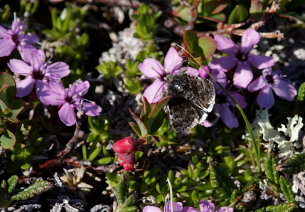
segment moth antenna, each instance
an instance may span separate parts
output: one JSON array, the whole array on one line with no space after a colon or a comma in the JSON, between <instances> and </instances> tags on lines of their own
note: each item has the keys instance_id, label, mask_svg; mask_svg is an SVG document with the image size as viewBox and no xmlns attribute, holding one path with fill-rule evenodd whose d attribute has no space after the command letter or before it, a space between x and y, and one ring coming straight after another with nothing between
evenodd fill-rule
<instances>
[{"instance_id":1,"label":"moth antenna","mask_svg":"<svg viewBox=\"0 0 305 212\"><path fill-rule=\"evenodd\" d=\"M171 212L174 212L173 207L173 196L172 185L168 177L167 180L166 180L169 186L170 192L170 202Z\"/></svg>"}]
</instances>

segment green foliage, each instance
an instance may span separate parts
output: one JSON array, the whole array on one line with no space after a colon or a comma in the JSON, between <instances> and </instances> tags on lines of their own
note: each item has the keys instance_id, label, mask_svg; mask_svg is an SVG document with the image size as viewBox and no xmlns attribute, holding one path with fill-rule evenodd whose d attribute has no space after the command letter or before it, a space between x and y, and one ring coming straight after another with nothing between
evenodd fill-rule
<instances>
[{"instance_id":1,"label":"green foliage","mask_svg":"<svg viewBox=\"0 0 305 212\"><path fill-rule=\"evenodd\" d=\"M23 108L23 103L22 101L15 98L16 92L16 87L15 82L11 74L5 72L1 72L0 75L0 143L2 147L8 149L12 149L14 146L16 142L16 138L15 136L8 127L9 123L14 123L16 124L20 122L17 118L18 114L20 113Z\"/></svg>"},{"instance_id":2,"label":"green foliage","mask_svg":"<svg viewBox=\"0 0 305 212\"><path fill-rule=\"evenodd\" d=\"M208 36L203 36L199 38L197 37L197 33L194 31L185 31L183 39L184 40L184 44L187 50L192 56L196 57L200 57L202 59L196 59L197 63L201 64L200 60L205 61L211 57L215 51L217 47L217 45L215 41L212 37Z\"/></svg>"},{"instance_id":3,"label":"green foliage","mask_svg":"<svg viewBox=\"0 0 305 212\"><path fill-rule=\"evenodd\" d=\"M154 11L150 6L146 4L142 4L138 9L136 13L132 16L132 20L136 21L135 31L136 30L135 36L136 36L144 40L152 40L158 29L157 19L161 16L162 12L160 11Z\"/></svg>"},{"instance_id":4,"label":"green foliage","mask_svg":"<svg viewBox=\"0 0 305 212\"><path fill-rule=\"evenodd\" d=\"M98 66L96 67L99 72L107 79L116 77L120 75L123 71L123 69L117 62L107 61L109 62L104 62Z\"/></svg>"},{"instance_id":5,"label":"green foliage","mask_svg":"<svg viewBox=\"0 0 305 212\"><path fill-rule=\"evenodd\" d=\"M285 173L294 174L298 173L305 170L305 162L304 164L305 158L305 153L294 154L291 158L288 159L283 163L278 166L277 169Z\"/></svg>"},{"instance_id":6,"label":"green foliage","mask_svg":"<svg viewBox=\"0 0 305 212\"><path fill-rule=\"evenodd\" d=\"M164 118L164 114L163 109L170 99L170 97L165 97L162 99L157 103L149 104L148 102L144 97L144 105L140 116L137 115L132 111L130 109L130 113L136 122L136 124L132 122L129 123L131 127L134 131L140 138L147 139L148 137L154 139L151 135L152 135L158 130L161 125Z\"/></svg>"},{"instance_id":7,"label":"green foliage","mask_svg":"<svg viewBox=\"0 0 305 212\"><path fill-rule=\"evenodd\" d=\"M268 206L258 210L255 211L258 212L285 212L283 211L287 212L290 212L294 210L298 206L294 203L282 203L284 204L274 205Z\"/></svg>"},{"instance_id":8,"label":"green foliage","mask_svg":"<svg viewBox=\"0 0 305 212\"><path fill-rule=\"evenodd\" d=\"M93 117L89 116L88 119L88 121L90 133L87 139L88 142L95 142L93 141L104 142L108 141L111 139L110 128L111 123L109 118L105 116Z\"/></svg>"},{"instance_id":9,"label":"green foliage","mask_svg":"<svg viewBox=\"0 0 305 212\"><path fill-rule=\"evenodd\" d=\"M13 196L12 197L11 199L16 201L21 200L26 200L34 197L35 196L40 194L48 190L52 187L52 184L50 182L41 180L42 181L37 181L33 184L26 188L22 191Z\"/></svg>"},{"instance_id":10,"label":"green foliage","mask_svg":"<svg viewBox=\"0 0 305 212\"><path fill-rule=\"evenodd\" d=\"M299 102L303 102L305 99L305 82L301 84L299 88L298 93L297 99Z\"/></svg>"},{"instance_id":11,"label":"green foliage","mask_svg":"<svg viewBox=\"0 0 305 212\"><path fill-rule=\"evenodd\" d=\"M247 19L249 14L248 15L248 10L243 4L240 4L236 5L234 9L232 11L229 16L228 23L231 24L238 22L242 22Z\"/></svg>"},{"instance_id":12,"label":"green foliage","mask_svg":"<svg viewBox=\"0 0 305 212\"><path fill-rule=\"evenodd\" d=\"M87 7L80 7L70 4L66 4L66 7L60 12L54 7L51 12L53 29L47 29L42 32L46 35L48 43L55 43L55 53L56 59L65 61L72 65L71 70L72 68L71 77L70 75L69 80L73 81L84 75L84 73L77 70L82 67L80 67L87 58L86 48L87 48L89 41L89 36L87 33L83 32L87 25L84 20L87 13Z\"/></svg>"},{"instance_id":13,"label":"green foliage","mask_svg":"<svg viewBox=\"0 0 305 212\"><path fill-rule=\"evenodd\" d=\"M290 183L285 177L281 176L279 182L281 189L288 203L295 203L295 198L293 193L291 184Z\"/></svg>"},{"instance_id":14,"label":"green foliage","mask_svg":"<svg viewBox=\"0 0 305 212\"><path fill-rule=\"evenodd\" d=\"M50 183L50 182L42 180L34 182L33 184L26 188L20 191L16 191L15 187L16 187L18 179L18 176L14 175L7 180L8 181L2 180L0 190L0 208L5 208L10 206L13 201L26 200L27 200L36 196L48 190L54 186Z\"/></svg>"},{"instance_id":15,"label":"green foliage","mask_svg":"<svg viewBox=\"0 0 305 212\"><path fill-rule=\"evenodd\" d=\"M265 173L267 178L269 182L270 183L276 187L276 189L279 184L279 172L276 170L277 164L275 157L271 155L269 155L266 160L265 163Z\"/></svg>"},{"instance_id":16,"label":"green foliage","mask_svg":"<svg viewBox=\"0 0 305 212\"><path fill-rule=\"evenodd\" d=\"M129 180L127 175L123 175L119 176L113 173L107 173L107 183L111 186L113 187L118 205L116 211L118 212L122 212L137 211L138 208L134 205L137 201L137 196L135 192L131 193L130 191L130 187Z\"/></svg>"}]
</instances>

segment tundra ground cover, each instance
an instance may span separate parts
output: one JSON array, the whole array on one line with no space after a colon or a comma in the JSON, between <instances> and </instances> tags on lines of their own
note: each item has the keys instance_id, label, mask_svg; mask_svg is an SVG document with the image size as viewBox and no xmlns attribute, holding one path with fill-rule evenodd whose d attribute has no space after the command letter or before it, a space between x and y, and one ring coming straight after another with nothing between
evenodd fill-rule
<instances>
[{"instance_id":1,"label":"tundra ground cover","mask_svg":"<svg viewBox=\"0 0 305 212\"><path fill-rule=\"evenodd\" d=\"M305 2L301 1L170 0L166 1L78 0L66 2L60 0L50 1L20 0L22 1L0 1L0 211L104 211L182 212L303 211L305 207L305 174L304 128L303 124L305 97L304 63L305 59L304 12Z\"/></svg>"}]
</instances>

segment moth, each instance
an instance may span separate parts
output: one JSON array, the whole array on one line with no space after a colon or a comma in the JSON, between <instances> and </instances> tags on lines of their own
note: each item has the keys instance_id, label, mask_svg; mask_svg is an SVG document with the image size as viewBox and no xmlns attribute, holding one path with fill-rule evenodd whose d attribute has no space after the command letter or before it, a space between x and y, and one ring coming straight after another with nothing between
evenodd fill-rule
<instances>
[{"instance_id":1,"label":"moth","mask_svg":"<svg viewBox=\"0 0 305 212\"><path fill-rule=\"evenodd\" d=\"M207 117L209 112L211 112L215 103L215 98L216 94L214 85L210 80L190 75L186 73L182 73L175 75L168 75L166 79L169 85L168 90L168 94L173 97L169 102L166 108L166 111L169 117L171 128L177 132L184 134L188 133L190 130L192 128L199 124L201 124L205 121Z\"/></svg>"}]
</instances>

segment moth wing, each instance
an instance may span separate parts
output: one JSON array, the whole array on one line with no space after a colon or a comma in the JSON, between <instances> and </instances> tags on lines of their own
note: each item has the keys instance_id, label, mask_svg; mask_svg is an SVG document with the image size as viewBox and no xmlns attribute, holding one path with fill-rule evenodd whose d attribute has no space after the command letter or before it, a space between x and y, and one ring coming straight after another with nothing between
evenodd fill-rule
<instances>
[{"instance_id":1,"label":"moth wing","mask_svg":"<svg viewBox=\"0 0 305 212\"><path fill-rule=\"evenodd\" d=\"M166 112L168 113L169 117L170 124L172 129L179 133L187 134L190 130L191 128L195 127L198 123L202 121L204 115L206 119L207 114L203 111L192 104L192 103L185 99L181 98L172 98L169 102L167 106Z\"/></svg>"},{"instance_id":2,"label":"moth wing","mask_svg":"<svg viewBox=\"0 0 305 212\"><path fill-rule=\"evenodd\" d=\"M188 78L190 88L189 88L193 95L192 103L200 108L206 112L211 112L215 103L215 95L216 97L215 89L214 85L210 80L194 76L188 75L187 76L187 80Z\"/></svg>"}]
</instances>

